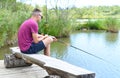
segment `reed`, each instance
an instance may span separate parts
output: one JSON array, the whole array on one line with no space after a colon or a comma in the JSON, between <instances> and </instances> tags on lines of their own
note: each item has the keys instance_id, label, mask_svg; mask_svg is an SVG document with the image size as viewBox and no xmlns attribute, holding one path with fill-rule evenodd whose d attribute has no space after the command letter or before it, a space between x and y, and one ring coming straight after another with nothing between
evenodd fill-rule
<instances>
[{"instance_id":1,"label":"reed","mask_svg":"<svg viewBox=\"0 0 120 78\"><path fill-rule=\"evenodd\" d=\"M119 19L113 18L106 18L105 20L105 24L107 29L106 29L108 32L112 32L115 33L113 32L117 33L119 31L120 25Z\"/></svg>"},{"instance_id":2,"label":"reed","mask_svg":"<svg viewBox=\"0 0 120 78\"><path fill-rule=\"evenodd\" d=\"M93 30L102 30L106 29L104 25L104 21L102 20L96 20L94 21L90 20L84 24L79 24L79 26L77 26L77 29L82 29ZM80 27L81 28L79 28L79 27Z\"/></svg>"},{"instance_id":3,"label":"reed","mask_svg":"<svg viewBox=\"0 0 120 78\"><path fill-rule=\"evenodd\" d=\"M39 26L41 26L39 28L41 29L39 31L45 34L48 34L53 35L57 37L65 37L69 36L71 31L72 31L73 27L72 22L70 19L71 18L69 14L68 15L66 10L63 11L59 10L55 9L57 10L49 10L48 13L49 14L48 17L49 18L44 19L41 21ZM47 19L47 23L46 20L46 19Z\"/></svg>"}]
</instances>

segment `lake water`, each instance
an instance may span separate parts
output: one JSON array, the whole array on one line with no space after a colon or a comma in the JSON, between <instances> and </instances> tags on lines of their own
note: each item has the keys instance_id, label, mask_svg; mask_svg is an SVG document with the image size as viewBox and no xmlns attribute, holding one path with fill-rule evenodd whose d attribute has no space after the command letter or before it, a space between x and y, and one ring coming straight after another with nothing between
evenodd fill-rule
<instances>
[{"instance_id":1,"label":"lake water","mask_svg":"<svg viewBox=\"0 0 120 78\"><path fill-rule=\"evenodd\" d=\"M105 61L103 61L97 58L85 53L81 51L76 49L69 46L67 46L62 43L54 43L52 46L52 56L63 60L68 62L74 65L79 66L94 72L96 73L96 78L120 78L120 46L120 33L107 33L103 31L89 31L87 32L80 32L72 33L70 37L71 38L62 39L63 41L83 50L93 54L101 58L105 59ZM106 61L108 62L105 62Z\"/></svg>"},{"instance_id":2,"label":"lake water","mask_svg":"<svg viewBox=\"0 0 120 78\"><path fill-rule=\"evenodd\" d=\"M52 43L51 48L51 56L68 62L74 65L79 66L88 70L92 71L96 73L96 78L120 78L120 62L119 64L120 56L120 33L108 33L104 31L89 31L85 32L75 32L71 34L69 38L63 38L59 40L61 40L68 44L68 45L58 42L56 42ZM105 59L105 61L99 59L83 52L79 50L69 46L69 44L78 48L88 52L103 59ZM3 58L2 56L6 53L9 53L9 48L7 47L0 49L0 54L0 59L4 59ZM106 61L108 62L105 62Z\"/></svg>"}]
</instances>

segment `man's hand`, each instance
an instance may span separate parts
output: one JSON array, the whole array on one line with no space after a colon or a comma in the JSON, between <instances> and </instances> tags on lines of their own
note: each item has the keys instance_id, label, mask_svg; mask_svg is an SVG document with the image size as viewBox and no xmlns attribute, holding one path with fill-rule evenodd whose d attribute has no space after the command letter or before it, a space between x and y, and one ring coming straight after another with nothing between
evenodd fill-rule
<instances>
[{"instance_id":1,"label":"man's hand","mask_svg":"<svg viewBox=\"0 0 120 78\"><path fill-rule=\"evenodd\" d=\"M42 38L40 39L42 40L48 37L48 35L44 35L46 36L38 34L38 38Z\"/></svg>"},{"instance_id":2,"label":"man's hand","mask_svg":"<svg viewBox=\"0 0 120 78\"><path fill-rule=\"evenodd\" d=\"M49 36L52 37L53 41L57 41L57 38L53 36Z\"/></svg>"},{"instance_id":3,"label":"man's hand","mask_svg":"<svg viewBox=\"0 0 120 78\"><path fill-rule=\"evenodd\" d=\"M44 37L45 38L49 37L48 36L47 33Z\"/></svg>"}]
</instances>

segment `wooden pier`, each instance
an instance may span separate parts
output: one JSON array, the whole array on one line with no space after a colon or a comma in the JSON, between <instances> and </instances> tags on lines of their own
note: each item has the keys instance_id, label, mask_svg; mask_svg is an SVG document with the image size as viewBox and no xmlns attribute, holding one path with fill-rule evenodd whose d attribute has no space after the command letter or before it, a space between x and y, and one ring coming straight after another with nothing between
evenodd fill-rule
<instances>
[{"instance_id":1,"label":"wooden pier","mask_svg":"<svg viewBox=\"0 0 120 78\"><path fill-rule=\"evenodd\" d=\"M32 74L32 73L35 74L34 70L37 71L39 70L43 73L40 73L40 74L44 73L45 75L45 70L47 71L48 75L56 75L60 77L58 78L95 78L95 73L82 68L77 66L75 66L64 61L50 57L40 54L25 54L21 53L18 47L14 47L10 48L13 54L17 57L23 59L39 66L30 66L26 68L25 67L21 68L22 67L14 69L13 68L14 72L14 73L18 74L16 73L22 69L26 69L22 72L24 73L29 73L24 71L26 71L30 68L32 70L28 71ZM19 78L17 77L8 77L11 78ZM36 75L32 78L37 78ZM12 74L12 70L9 69L11 72ZM53 77L47 77L50 78L55 78ZM26 76L26 78L27 78L27 74L25 74ZM43 70L44 68L44 72L42 72ZM40 77L38 78L42 78L44 77ZM8 64L10 64L9 62ZM39 67L40 65L40 69ZM32 71L33 69L33 73ZM6 64L7 66L7 63ZM5 75L5 72L4 73Z\"/></svg>"},{"instance_id":2,"label":"wooden pier","mask_svg":"<svg viewBox=\"0 0 120 78\"><path fill-rule=\"evenodd\" d=\"M48 73L46 72L47 71L37 65L33 64L32 66L24 67L10 68L5 68L4 63L4 61L2 60L0 60L0 78L45 78L43 77L48 76Z\"/></svg>"}]
</instances>

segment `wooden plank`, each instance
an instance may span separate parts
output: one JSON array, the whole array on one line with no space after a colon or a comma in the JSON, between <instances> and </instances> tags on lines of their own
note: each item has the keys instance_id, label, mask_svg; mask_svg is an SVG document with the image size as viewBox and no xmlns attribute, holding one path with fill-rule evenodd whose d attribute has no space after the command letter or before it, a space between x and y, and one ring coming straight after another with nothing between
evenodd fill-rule
<instances>
[{"instance_id":1,"label":"wooden plank","mask_svg":"<svg viewBox=\"0 0 120 78\"><path fill-rule=\"evenodd\" d=\"M24 58L32 62L33 63L34 63L42 67L47 70L48 73L51 74L55 74L61 76L63 78L95 78L95 73L79 67L78 66L74 66L74 65L68 63L61 60L50 57L40 54L22 54L19 49L18 47L14 47L10 48L12 52L13 53L17 56L23 58Z\"/></svg>"}]
</instances>

